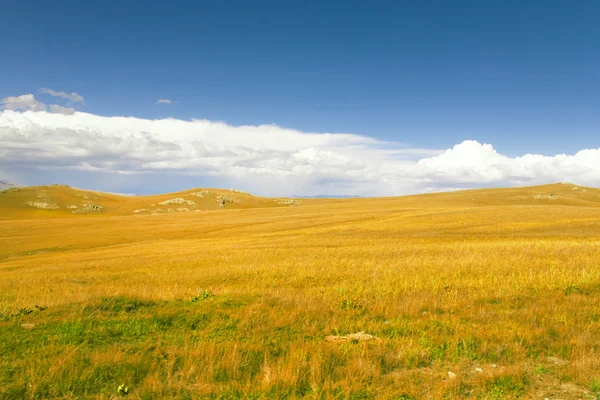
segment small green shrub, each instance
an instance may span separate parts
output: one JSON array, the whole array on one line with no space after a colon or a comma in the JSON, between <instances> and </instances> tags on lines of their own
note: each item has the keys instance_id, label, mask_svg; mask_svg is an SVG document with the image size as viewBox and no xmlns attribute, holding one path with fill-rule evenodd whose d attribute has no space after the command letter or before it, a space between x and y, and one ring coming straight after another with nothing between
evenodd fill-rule
<instances>
[{"instance_id":1,"label":"small green shrub","mask_svg":"<svg viewBox=\"0 0 600 400\"><path fill-rule=\"evenodd\" d=\"M192 302L192 303L207 299L211 297L216 296L209 290L201 290L198 295L195 296L189 301Z\"/></svg>"}]
</instances>

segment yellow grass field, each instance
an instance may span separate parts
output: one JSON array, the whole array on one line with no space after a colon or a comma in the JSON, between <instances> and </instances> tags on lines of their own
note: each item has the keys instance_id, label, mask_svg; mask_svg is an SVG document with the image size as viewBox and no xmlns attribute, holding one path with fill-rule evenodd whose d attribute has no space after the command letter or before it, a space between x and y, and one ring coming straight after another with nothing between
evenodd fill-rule
<instances>
[{"instance_id":1,"label":"yellow grass field","mask_svg":"<svg viewBox=\"0 0 600 400\"><path fill-rule=\"evenodd\" d=\"M12 189L0 193L0 399L214 398L241 399L510 399L600 399L600 190L565 183L527 188L477 190L391 198L363 199L268 199L227 190L197 189L159 196L129 197L56 186ZM345 336L359 331L375 336L372 340L324 340L330 335Z\"/></svg>"}]
</instances>

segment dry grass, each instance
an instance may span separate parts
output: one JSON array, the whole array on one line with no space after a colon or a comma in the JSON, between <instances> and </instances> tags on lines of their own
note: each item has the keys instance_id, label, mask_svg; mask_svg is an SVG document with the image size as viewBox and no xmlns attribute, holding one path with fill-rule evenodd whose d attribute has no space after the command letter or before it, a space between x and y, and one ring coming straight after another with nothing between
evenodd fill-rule
<instances>
[{"instance_id":1,"label":"dry grass","mask_svg":"<svg viewBox=\"0 0 600 400\"><path fill-rule=\"evenodd\" d=\"M588 188L572 189L573 185L553 185L548 187L475 191L401 198L303 201L302 207L256 208L156 215L57 216L53 211L34 211L37 220L13 203L11 208L20 218L2 220L0 244L0 398L107 398L119 396L116 388L123 382L129 389L129 398L284 398L347 399L378 398L413 399L428 398L595 398L600 392L600 310L600 191ZM328 335L343 335L361 331L380 337L380 341L329 343L322 340ZM556 201L534 195L552 193ZM20 324L36 324L32 329L23 329Z\"/></svg>"}]
</instances>

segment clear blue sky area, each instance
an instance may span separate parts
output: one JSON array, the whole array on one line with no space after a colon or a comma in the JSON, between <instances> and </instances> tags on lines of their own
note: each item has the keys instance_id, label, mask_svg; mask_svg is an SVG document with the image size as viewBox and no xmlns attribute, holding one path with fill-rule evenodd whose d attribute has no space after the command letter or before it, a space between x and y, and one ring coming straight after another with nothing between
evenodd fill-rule
<instances>
[{"instance_id":1,"label":"clear blue sky area","mask_svg":"<svg viewBox=\"0 0 600 400\"><path fill-rule=\"evenodd\" d=\"M80 110L101 115L129 115L141 117L222 120L234 125L271 123L304 131L358 133L420 147L445 149L468 138L491 143L503 154L518 155L530 152L553 154L600 147L600 1L459 1L230 1L5 1L0 11L0 97L34 93L41 87L80 93L87 101ZM173 99L174 105L154 104L159 97Z\"/></svg>"}]
</instances>

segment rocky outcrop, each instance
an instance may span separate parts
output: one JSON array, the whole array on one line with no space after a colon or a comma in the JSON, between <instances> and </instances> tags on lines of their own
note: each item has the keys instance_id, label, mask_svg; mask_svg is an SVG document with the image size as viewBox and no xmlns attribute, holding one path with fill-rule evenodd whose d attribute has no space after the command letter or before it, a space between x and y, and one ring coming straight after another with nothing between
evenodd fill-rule
<instances>
[{"instance_id":1,"label":"rocky outcrop","mask_svg":"<svg viewBox=\"0 0 600 400\"><path fill-rule=\"evenodd\" d=\"M26 203L29 206L34 207L40 209L52 210L61 208L55 203L51 203L39 201L30 201Z\"/></svg>"},{"instance_id":2,"label":"rocky outcrop","mask_svg":"<svg viewBox=\"0 0 600 400\"><path fill-rule=\"evenodd\" d=\"M191 195L199 198L203 198L208 195L213 195L216 193L205 190L202 190L197 192L191 193Z\"/></svg>"},{"instance_id":3,"label":"rocky outcrop","mask_svg":"<svg viewBox=\"0 0 600 400\"><path fill-rule=\"evenodd\" d=\"M536 194L535 196L534 194L534 199L539 200L555 200L558 198L552 194Z\"/></svg>"},{"instance_id":4,"label":"rocky outcrop","mask_svg":"<svg viewBox=\"0 0 600 400\"><path fill-rule=\"evenodd\" d=\"M216 198L216 202L218 207L220 208L224 208L226 204L234 203L238 203L240 202L236 200L223 195L218 195Z\"/></svg>"},{"instance_id":5,"label":"rocky outcrop","mask_svg":"<svg viewBox=\"0 0 600 400\"><path fill-rule=\"evenodd\" d=\"M276 199L277 203L277 204L284 205L296 206L300 206L301 204L300 202L294 199Z\"/></svg>"},{"instance_id":6,"label":"rocky outcrop","mask_svg":"<svg viewBox=\"0 0 600 400\"><path fill-rule=\"evenodd\" d=\"M191 206L195 205L195 202L191 200L186 200L182 198L175 198L167 200L158 203L158 204L163 205L178 204L176 205L186 204Z\"/></svg>"},{"instance_id":7,"label":"rocky outcrop","mask_svg":"<svg viewBox=\"0 0 600 400\"><path fill-rule=\"evenodd\" d=\"M71 212L76 214L89 213L94 213L101 212L105 211L105 209L102 205L94 204L84 204L80 207Z\"/></svg>"}]
</instances>

